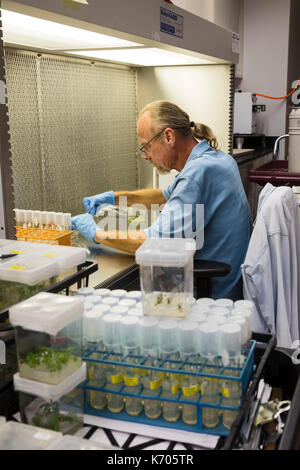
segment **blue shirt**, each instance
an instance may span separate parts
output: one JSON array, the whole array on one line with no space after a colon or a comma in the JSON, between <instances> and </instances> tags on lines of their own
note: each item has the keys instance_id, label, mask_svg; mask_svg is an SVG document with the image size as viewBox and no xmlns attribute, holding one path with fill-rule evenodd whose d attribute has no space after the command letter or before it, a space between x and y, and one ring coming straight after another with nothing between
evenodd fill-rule
<instances>
[{"instance_id":1,"label":"blue shirt","mask_svg":"<svg viewBox=\"0 0 300 470\"><path fill-rule=\"evenodd\" d=\"M176 237L191 238L202 238L195 236L204 229L204 245L198 244L194 259L202 259L227 263L232 267L229 274L223 277L212 278L212 298L226 297L235 300L242 297L241 266L245 258L251 234L251 220L250 211L237 164L232 157L219 150L215 150L209 146L206 140L202 140L193 149L184 167L170 186L163 190L163 195L167 202L158 218L145 232L148 238L171 238ZM204 205L204 218L200 210L199 205Z\"/></svg>"}]
</instances>

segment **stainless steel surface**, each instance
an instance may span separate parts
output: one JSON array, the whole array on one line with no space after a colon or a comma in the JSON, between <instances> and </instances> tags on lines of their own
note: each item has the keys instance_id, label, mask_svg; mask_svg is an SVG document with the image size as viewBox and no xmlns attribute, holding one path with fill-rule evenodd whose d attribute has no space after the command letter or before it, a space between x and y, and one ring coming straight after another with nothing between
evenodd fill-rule
<instances>
[{"instance_id":1,"label":"stainless steel surface","mask_svg":"<svg viewBox=\"0 0 300 470\"><path fill-rule=\"evenodd\" d=\"M277 159L277 157L279 149L279 145L280 139L281 141L284 137L285 138L289 137L289 134L285 134L280 136L276 139L274 146L273 153L273 160Z\"/></svg>"},{"instance_id":2,"label":"stainless steel surface","mask_svg":"<svg viewBox=\"0 0 300 470\"><path fill-rule=\"evenodd\" d=\"M88 260L98 263L98 271L89 276L89 287L95 287L104 281L132 265L135 264L135 255L110 248L100 244L98 246L94 244L92 245L80 235L76 238L76 245L87 248L87 260ZM77 289L75 285L73 289Z\"/></svg>"}]
</instances>

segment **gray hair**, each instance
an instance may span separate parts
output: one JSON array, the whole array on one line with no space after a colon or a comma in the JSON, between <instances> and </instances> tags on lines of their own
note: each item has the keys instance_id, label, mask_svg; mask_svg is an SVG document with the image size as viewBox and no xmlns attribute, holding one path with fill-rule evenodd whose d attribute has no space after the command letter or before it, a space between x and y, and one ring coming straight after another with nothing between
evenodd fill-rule
<instances>
[{"instance_id":1,"label":"gray hair","mask_svg":"<svg viewBox=\"0 0 300 470\"><path fill-rule=\"evenodd\" d=\"M140 118L144 113L148 112L151 120L151 131L155 134L168 127L178 130L185 137L191 135L198 140L206 139L209 144L212 148L217 149L218 145L217 139L213 132L206 124L191 122L188 114L175 104L171 102L163 100L158 100L149 104L142 109L139 115Z\"/></svg>"}]
</instances>

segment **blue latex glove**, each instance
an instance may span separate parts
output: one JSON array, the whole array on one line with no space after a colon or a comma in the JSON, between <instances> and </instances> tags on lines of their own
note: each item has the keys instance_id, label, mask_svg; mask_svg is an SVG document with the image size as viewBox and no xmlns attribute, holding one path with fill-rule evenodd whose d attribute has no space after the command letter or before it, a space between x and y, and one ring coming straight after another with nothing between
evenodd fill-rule
<instances>
[{"instance_id":1,"label":"blue latex glove","mask_svg":"<svg viewBox=\"0 0 300 470\"><path fill-rule=\"evenodd\" d=\"M99 229L96 224L92 215L90 214L83 214L72 217L71 222L71 230L75 230L82 234L85 238L91 242L95 243L94 238L96 231L99 230Z\"/></svg>"},{"instance_id":2,"label":"blue latex glove","mask_svg":"<svg viewBox=\"0 0 300 470\"><path fill-rule=\"evenodd\" d=\"M102 208L109 205L115 205L116 203L115 197L113 191L106 191L108 192L101 193L97 195L92 196L83 198L83 203L85 211L90 213L94 215Z\"/></svg>"}]
</instances>

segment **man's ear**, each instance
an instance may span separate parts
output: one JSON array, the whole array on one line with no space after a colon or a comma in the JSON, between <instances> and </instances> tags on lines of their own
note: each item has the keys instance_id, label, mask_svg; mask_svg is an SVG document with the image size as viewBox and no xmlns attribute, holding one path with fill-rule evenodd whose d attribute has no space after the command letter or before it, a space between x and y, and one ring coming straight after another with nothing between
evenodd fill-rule
<instances>
[{"instance_id":1,"label":"man's ear","mask_svg":"<svg viewBox=\"0 0 300 470\"><path fill-rule=\"evenodd\" d=\"M172 145L173 146L175 142L175 133L174 129L170 128L166 128L164 133L167 143Z\"/></svg>"}]
</instances>

